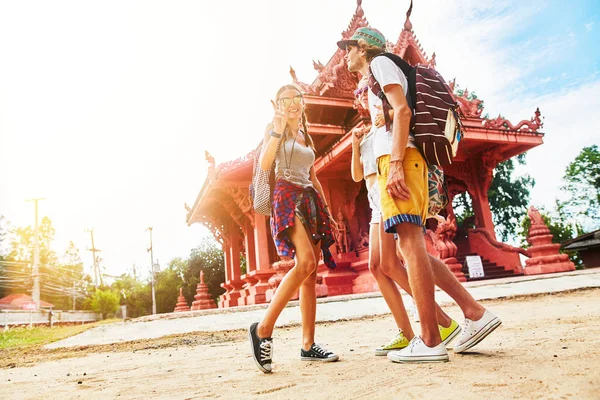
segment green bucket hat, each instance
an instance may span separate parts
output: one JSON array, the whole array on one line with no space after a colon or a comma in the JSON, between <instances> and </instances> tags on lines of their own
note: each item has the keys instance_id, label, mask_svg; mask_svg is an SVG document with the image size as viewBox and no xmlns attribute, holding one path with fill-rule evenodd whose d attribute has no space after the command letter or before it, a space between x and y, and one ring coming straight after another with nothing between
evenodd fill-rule
<instances>
[{"instance_id":1,"label":"green bucket hat","mask_svg":"<svg viewBox=\"0 0 600 400\"><path fill-rule=\"evenodd\" d=\"M372 46L384 48L386 42L384 37L381 32L373 28L369 27L362 27L357 29L350 39L338 41L337 44L340 49L345 50L347 45L357 45L359 39L363 39L367 43Z\"/></svg>"}]
</instances>

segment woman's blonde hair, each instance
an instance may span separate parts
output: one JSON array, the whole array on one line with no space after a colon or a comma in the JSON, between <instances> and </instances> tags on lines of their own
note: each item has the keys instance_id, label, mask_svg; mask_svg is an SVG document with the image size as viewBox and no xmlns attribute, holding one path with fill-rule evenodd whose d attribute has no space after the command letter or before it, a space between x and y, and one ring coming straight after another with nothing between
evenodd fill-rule
<instances>
[{"instance_id":1,"label":"woman's blonde hair","mask_svg":"<svg viewBox=\"0 0 600 400\"><path fill-rule=\"evenodd\" d=\"M358 42L358 48L365 51L365 55L367 62L369 62L376 56L384 52L385 52L385 46L383 47L379 47L368 44L364 39L359 39Z\"/></svg>"},{"instance_id":2,"label":"woman's blonde hair","mask_svg":"<svg viewBox=\"0 0 600 400\"><path fill-rule=\"evenodd\" d=\"M305 110L304 106L302 109L301 122L306 143L315 153L316 151L315 146L311 136L308 132L307 121ZM289 84L283 86L277 91L276 98L276 102L279 102L280 96L284 91L289 90L294 90L298 92L302 97L303 95L299 87ZM287 126L284 132L285 138L287 141L291 136L291 130Z\"/></svg>"}]
</instances>

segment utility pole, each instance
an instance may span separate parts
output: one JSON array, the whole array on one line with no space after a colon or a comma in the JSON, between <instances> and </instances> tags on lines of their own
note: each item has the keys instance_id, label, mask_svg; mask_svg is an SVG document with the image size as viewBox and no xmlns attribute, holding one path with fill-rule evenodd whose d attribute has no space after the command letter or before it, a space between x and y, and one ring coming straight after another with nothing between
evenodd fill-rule
<instances>
[{"instance_id":1,"label":"utility pole","mask_svg":"<svg viewBox=\"0 0 600 400\"><path fill-rule=\"evenodd\" d=\"M147 230L150 234L150 247L146 250L150 253L151 263L150 261L151 275L151 282L152 302L152 315L156 314L156 307L155 288L154 269L153 256L152 233L152 227L148 227Z\"/></svg>"},{"instance_id":2,"label":"utility pole","mask_svg":"<svg viewBox=\"0 0 600 400\"><path fill-rule=\"evenodd\" d=\"M137 280L136 271L136 267L134 263L133 266L133 276L134 280Z\"/></svg>"},{"instance_id":3,"label":"utility pole","mask_svg":"<svg viewBox=\"0 0 600 400\"><path fill-rule=\"evenodd\" d=\"M35 208L35 214L34 237L34 256L32 272L33 283L32 298L35 303L36 310L40 310L40 297L39 264L40 249L39 248L39 235L38 212L38 201L46 199L42 198L36 198L27 200L34 202Z\"/></svg>"},{"instance_id":4,"label":"utility pole","mask_svg":"<svg viewBox=\"0 0 600 400\"><path fill-rule=\"evenodd\" d=\"M88 230L91 236L91 241L92 247L87 251L91 251L93 254L93 260L94 280L95 286L97 289L99 285L99 281L101 283L102 278L101 278L99 269L98 264L99 258L100 257L96 256L96 253L102 251L100 250L95 248L93 230L93 228Z\"/></svg>"},{"instance_id":5,"label":"utility pole","mask_svg":"<svg viewBox=\"0 0 600 400\"><path fill-rule=\"evenodd\" d=\"M75 281L73 281L72 290L72 311L75 311L76 303L76 292Z\"/></svg>"}]
</instances>

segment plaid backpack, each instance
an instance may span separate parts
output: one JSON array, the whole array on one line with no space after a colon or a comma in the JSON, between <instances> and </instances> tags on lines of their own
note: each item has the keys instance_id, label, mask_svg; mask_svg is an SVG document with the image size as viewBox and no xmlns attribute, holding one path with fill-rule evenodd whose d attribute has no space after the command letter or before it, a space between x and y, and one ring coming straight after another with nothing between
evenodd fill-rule
<instances>
[{"instance_id":1,"label":"plaid backpack","mask_svg":"<svg viewBox=\"0 0 600 400\"><path fill-rule=\"evenodd\" d=\"M408 79L407 101L413 112L411 120L411 129L417 146L428 164L442 166L451 164L458 148L458 144L461 139L461 123L457 112L458 106L452 95L451 90L437 71L430 67L420 66L413 67L397 55L390 53L382 53L377 56L385 56L394 62ZM389 115L390 106L381 87L370 70L369 85L374 94L382 100L382 107L387 129L391 128L391 121Z\"/></svg>"}]
</instances>

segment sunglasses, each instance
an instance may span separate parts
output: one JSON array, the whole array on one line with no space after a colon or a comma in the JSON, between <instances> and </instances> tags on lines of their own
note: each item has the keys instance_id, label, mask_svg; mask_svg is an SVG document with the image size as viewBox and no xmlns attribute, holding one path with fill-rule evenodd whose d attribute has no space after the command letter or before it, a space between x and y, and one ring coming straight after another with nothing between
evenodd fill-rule
<instances>
[{"instance_id":1,"label":"sunglasses","mask_svg":"<svg viewBox=\"0 0 600 400\"><path fill-rule=\"evenodd\" d=\"M289 98L283 97L285 98L280 98L279 101L284 107L289 107L292 103L296 105L300 104L303 98L303 96L299 95L297 96L292 97L294 98Z\"/></svg>"}]
</instances>

